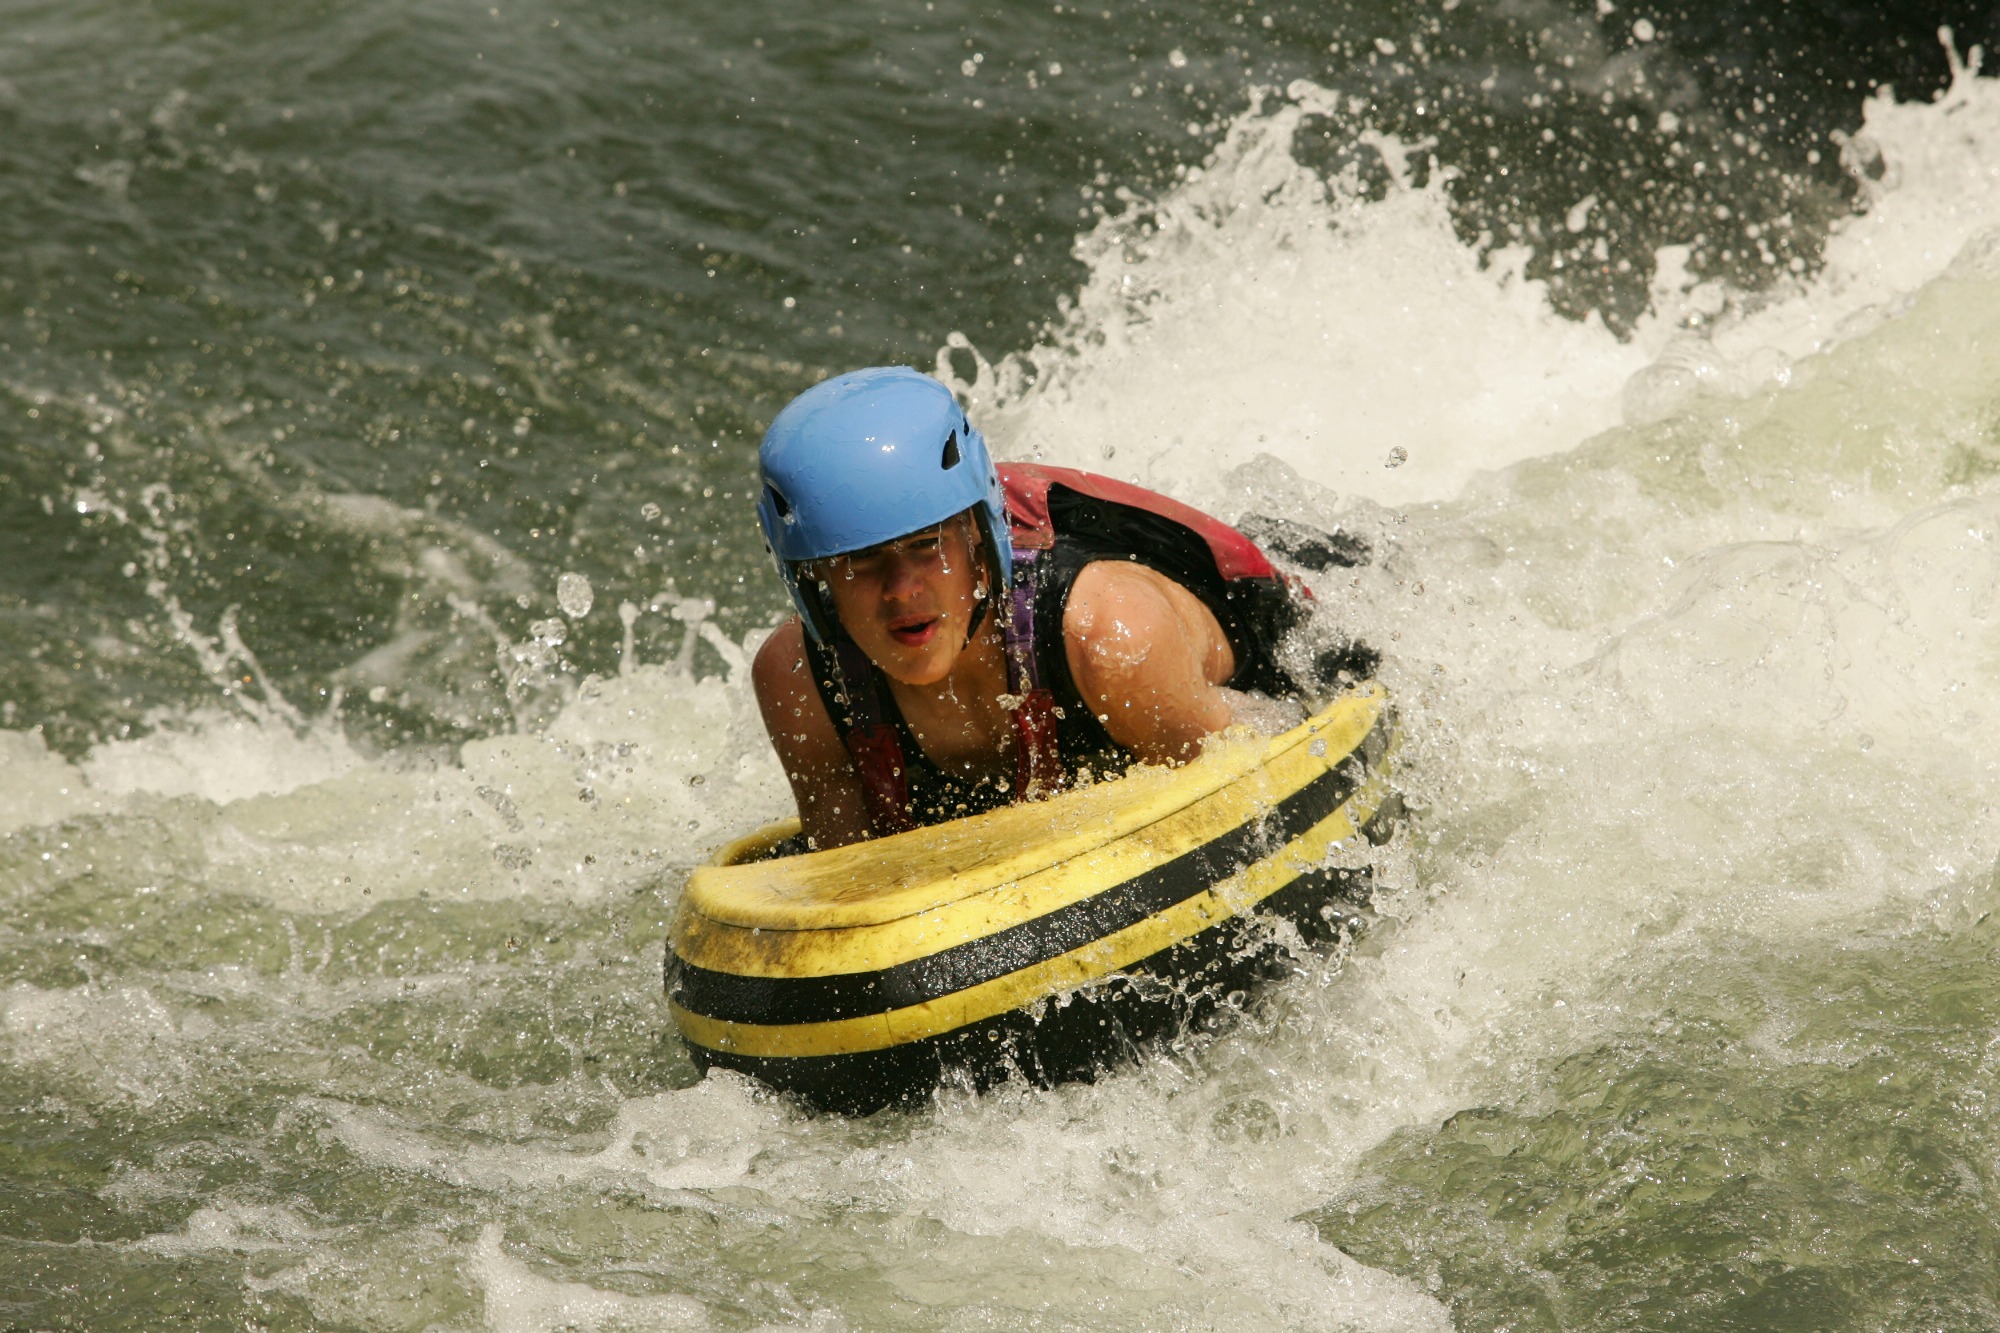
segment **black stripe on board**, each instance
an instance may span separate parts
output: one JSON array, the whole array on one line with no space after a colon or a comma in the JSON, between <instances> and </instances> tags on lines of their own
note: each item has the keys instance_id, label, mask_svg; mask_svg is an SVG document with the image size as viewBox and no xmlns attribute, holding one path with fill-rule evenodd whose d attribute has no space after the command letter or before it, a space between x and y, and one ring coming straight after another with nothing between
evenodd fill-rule
<instances>
[{"instance_id":1,"label":"black stripe on board","mask_svg":"<svg viewBox=\"0 0 2000 1333\"><path fill-rule=\"evenodd\" d=\"M770 978L730 974L697 967L668 955L668 990L685 1010L719 1020L774 1025L820 1022L887 1012L932 1000L1042 962L1137 923L1199 893L1308 830L1334 812L1357 789L1366 771L1360 755L1377 753L1388 737L1386 715L1349 760L1318 776L1259 816L1183 855L1094 896L1001 931L875 972L796 978Z\"/></svg>"},{"instance_id":2,"label":"black stripe on board","mask_svg":"<svg viewBox=\"0 0 2000 1333\"><path fill-rule=\"evenodd\" d=\"M812 1057L757 1057L688 1047L698 1068L725 1067L751 1075L819 1110L865 1115L889 1106L920 1106L946 1078L982 1090L1013 1077L1039 1087L1098 1076L1160 1041L1208 1019L1235 993L1286 971L1293 963L1292 947L1244 917L1225 919L1138 962L1121 978L1080 991L1065 1004L1010 1011L939 1036L881 1050ZM1331 868L1303 874L1260 904L1257 914L1293 921L1308 946L1322 945L1361 928L1359 908L1373 891L1367 871Z\"/></svg>"}]
</instances>

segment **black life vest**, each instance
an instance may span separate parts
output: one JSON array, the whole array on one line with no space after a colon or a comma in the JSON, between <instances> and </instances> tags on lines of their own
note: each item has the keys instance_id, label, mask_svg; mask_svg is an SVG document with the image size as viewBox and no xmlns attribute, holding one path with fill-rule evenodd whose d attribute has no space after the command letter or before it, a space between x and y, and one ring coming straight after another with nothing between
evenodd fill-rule
<instances>
[{"instance_id":1,"label":"black life vest","mask_svg":"<svg viewBox=\"0 0 2000 1333\"><path fill-rule=\"evenodd\" d=\"M845 634L829 645L806 642L814 680L862 780L872 830L878 836L1061 790L1086 769L1098 777L1121 771L1133 758L1103 730L1070 678L1061 626L1070 588L1086 564L1105 559L1131 560L1151 567L1194 593L1216 616L1236 655L1231 687L1283 695L1293 688L1273 657L1278 640L1304 615L1298 601L1310 595L1276 570L1255 543L1233 528L1176 500L1131 484L1076 470L1031 464L999 464L1014 550L1014 574L1001 618L1015 735L1015 774L1011 784L963 784L943 774L916 745L879 670Z\"/></svg>"}]
</instances>

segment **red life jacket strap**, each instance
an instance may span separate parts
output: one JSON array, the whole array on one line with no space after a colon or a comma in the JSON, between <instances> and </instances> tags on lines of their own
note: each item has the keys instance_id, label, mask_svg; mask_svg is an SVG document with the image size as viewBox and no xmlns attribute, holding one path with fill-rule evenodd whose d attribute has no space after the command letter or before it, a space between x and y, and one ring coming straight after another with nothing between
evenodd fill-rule
<instances>
[{"instance_id":1,"label":"red life jacket strap","mask_svg":"<svg viewBox=\"0 0 2000 1333\"><path fill-rule=\"evenodd\" d=\"M1063 787L1063 772L1059 748L1054 698L1049 688L1038 686L1024 694L1014 712L1016 751L1016 800L1033 800L1054 794Z\"/></svg>"},{"instance_id":2,"label":"red life jacket strap","mask_svg":"<svg viewBox=\"0 0 2000 1333\"><path fill-rule=\"evenodd\" d=\"M870 726L853 728L843 739L861 777L871 830L878 836L907 831L915 827L911 814L903 751L895 730L889 723L879 721Z\"/></svg>"},{"instance_id":3,"label":"red life jacket strap","mask_svg":"<svg viewBox=\"0 0 2000 1333\"><path fill-rule=\"evenodd\" d=\"M844 634L835 641L832 664L839 697L846 710L848 723L842 738L861 780L870 828L877 836L912 829L905 756L896 729L885 717L874 667L857 645Z\"/></svg>"}]
</instances>

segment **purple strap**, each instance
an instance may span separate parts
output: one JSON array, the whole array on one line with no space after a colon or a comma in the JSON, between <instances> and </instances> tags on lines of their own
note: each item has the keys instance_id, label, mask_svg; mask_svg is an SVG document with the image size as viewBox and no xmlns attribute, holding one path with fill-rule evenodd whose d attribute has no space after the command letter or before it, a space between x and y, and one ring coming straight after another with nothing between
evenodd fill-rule
<instances>
[{"instance_id":1,"label":"purple strap","mask_svg":"<svg viewBox=\"0 0 2000 1333\"><path fill-rule=\"evenodd\" d=\"M1020 550L1015 553L1015 574L1010 587L1008 613L1001 618L1007 664L1009 693L1017 695L1027 695L1040 687L1039 665L1035 650L1034 582L1024 576L1041 552L1033 550Z\"/></svg>"}]
</instances>

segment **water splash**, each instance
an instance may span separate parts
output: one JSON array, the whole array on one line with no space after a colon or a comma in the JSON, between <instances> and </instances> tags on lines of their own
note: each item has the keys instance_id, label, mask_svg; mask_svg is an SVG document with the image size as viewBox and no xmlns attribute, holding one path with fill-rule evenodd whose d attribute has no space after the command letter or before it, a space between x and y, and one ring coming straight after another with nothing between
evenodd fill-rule
<instances>
[{"instance_id":1,"label":"water splash","mask_svg":"<svg viewBox=\"0 0 2000 1333\"><path fill-rule=\"evenodd\" d=\"M2000 207L2000 84L1979 77L1979 48L1961 57L1942 32L1954 79L1933 103L1899 103L1888 88L1866 102L1863 128L1845 145L1863 189L1862 211L1833 227L1820 272L1751 295L1689 277L1687 246L1669 245L1656 254L1652 312L1622 342L1593 317L1579 322L1556 317L1518 248L1469 246L1453 231L1446 172L1423 160L1425 145L1362 132L1387 174L1387 195L1377 201L1352 162L1329 180L1299 163L1290 148L1301 121L1341 109L1340 95L1302 79L1236 117L1209 160L1156 200L1132 196L1124 212L1103 217L1075 248L1090 274L1075 301L1039 346L992 365L959 333L939 352L937 374L973 406L1003 454L1111 469L1234 514L1248 503L1217 480L1263 452L1284 460L1307 480L1348 496L1396 505L1449 498L1476 476L1524 458L1562 452L1613 426L1661 421L1702 396L1736 398L1789 383L1795 363L1876 326L1961 256L1986 253Z\"/></svg>"}]
</instances>

